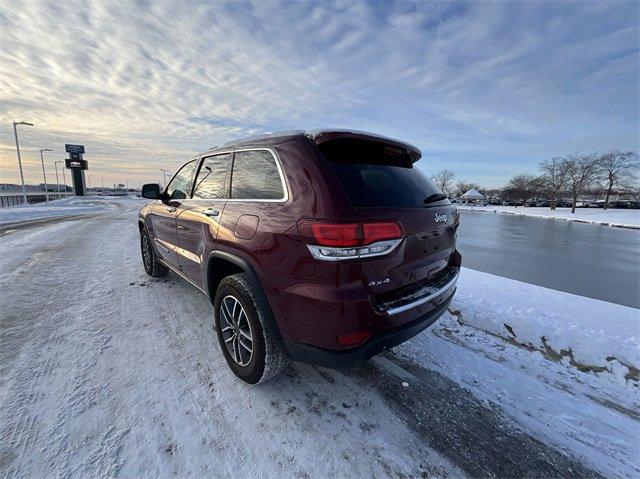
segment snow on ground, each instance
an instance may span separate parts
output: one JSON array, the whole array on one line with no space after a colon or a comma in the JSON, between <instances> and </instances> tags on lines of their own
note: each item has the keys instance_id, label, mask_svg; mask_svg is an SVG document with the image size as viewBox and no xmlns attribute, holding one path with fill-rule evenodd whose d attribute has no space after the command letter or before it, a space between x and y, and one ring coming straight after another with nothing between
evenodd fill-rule
<instances>
[{"instance_id":1,"label":"snow on ground","mask_svg":"<svg viewBox=\"0 0 640 479\"><path fill-rule=\"evenodd\" d=\"M577 208L575 214L571 214L571 208L558 208L554 211L549 208L537 207L526 207L504 206L491 205L487 206L473 206L457 204L457 209L497 213L502 214L511 214L528 216L590 223L629 228L640 229L640 210L628 209L608 209L606 210L598 208Z\"/></svg>"},{"instance_id":2,"label":"snow on ground","mask_svg":"<svg viewBox=\"0 0 640 479\"><path fill-rule=\"evenodd\" d=\"M338 372L298 363L264 385L249 386L236 379L227 367L212 330L212 306L202 294L175 275L156 279L145 276L140 259L135 203L106 210L101 216L31 227L3 235L0 246L0 409L0 477L190 476L249 477L594 477L598 475L631 478L640 476L640 414L639 388L609 380L510 342L465 323L471 316L484 317L500 312L508 316L525 307L532 289L507 286L497 278L463 270L459 293L448 314L427 331L360 368ZM535 312L541 312L548 301L551 315L563 304L577 311L594 305L565 294L562 302L549 291L539 287ZM486 297L501 287L509 292L502 300L514 306L500 309ZM531 321L541 315L529 313Z\"/></svg>"},{"instance_id":3,"label":"snow on ground","mask_svg":"<svg viewBox=\"0 0 640 479\"><path fill-rule=\"evenodd\" d=\"M458 316L447 313L431 330L396 348L395 353L442 375L465 387L486 404L499 404L503 411L542 442L555 446L565 453L578 457L598 470L606 477L637 477L640 473L640 389L613 383L607 379L582 372L566 364L550 360L542 354L518 347L461 322Z\"/></svg>"},{"instance_id":4,"label":"snow on ground","mask_svg":"<svg viewBox=\"0 0 640 479\"><path fill-rule=\"evenodd\" d=\"M57 200L33 204L21 205L4 208L0 208L0 224L14 223L58 217L73 216L95 212L106 209L120 206L125 202L139 202L141 199L133 197L104 197L93 195L92 196L76 197L68 197Z\"/></svg>"},{"instance_id":5,"label":"snow on ground","mask_svg":"<svg viewBox=\"0 0 640 479\"><path fill-rule=\"evenodd\" d=\"M624 384L628 383L637 389L640 381L640 310L624 306L553 290L481 272L463 268L453 308L461 313L460 318L464 323L541 352L551 358L563 361L581 369L590 371Z\"/></svg>"}]
</instances>

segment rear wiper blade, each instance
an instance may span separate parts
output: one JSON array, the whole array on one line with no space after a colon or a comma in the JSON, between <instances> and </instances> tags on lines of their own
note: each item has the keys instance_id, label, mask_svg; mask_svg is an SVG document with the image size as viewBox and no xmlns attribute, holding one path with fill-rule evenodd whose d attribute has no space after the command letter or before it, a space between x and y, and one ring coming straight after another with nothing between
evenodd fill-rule
<instances>
[{"instance_id":1,"label":"rear wiper blade","mask_svg":"<svg viewBox=\"0 0 640 479\"><path fill-rule=\"evenodd\" d=\"M443 194L439 193L436 193L429 195L424 201L425 204L427 204L443 200L447 198L447 196Z\"/></svg>"}]
</instances>

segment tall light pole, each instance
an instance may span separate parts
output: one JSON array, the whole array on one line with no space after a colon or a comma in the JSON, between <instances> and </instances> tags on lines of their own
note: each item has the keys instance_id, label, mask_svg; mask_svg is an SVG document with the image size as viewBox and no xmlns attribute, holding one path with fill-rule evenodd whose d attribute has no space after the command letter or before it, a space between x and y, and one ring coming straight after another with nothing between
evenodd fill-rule
<instances>
[{"instance_id":1,"label":"tall light pole","mask_svg":"<svg viewBox=\"0 0 640 479\"><path fill-rule=\"evenodd\" d=\"M21 162L21 158L18 138L17 131L17 125L34 126L32 123L21 121L23 122L13 122L13 126L16 145L20 173L22 189L24 203L27 204L27 199L22 166Z\"/></svg>"},{"instance_id":2,"label":"tall light pole","mask_svg":"<svg viewBox=\"0 0 640 479\"><path fill-rule=\"evenodd\" d=\"M58 177L57 164L60 163L64 163L61 161L54 161L55 170L56 174L56 179L57 187L58 199L60 199L60 186Z\"/></svg>"},{"instance_id":3,"label":"tall light pole","mask_svg":"<svg viewBox=\"0 0 640 479\"><path fill-rule=\"evenodd\" d=\"M46 201L49 202L48 188L47 184L46 175L43 156L43 152L47 151L48 152L52 152L53 150L46 148L44 149L40 149L40 153L42 166L44 181L44 182Z\"/></svg>"},{"instance_id":4,"label":"tall light pole","mask_svg":"<svg viewBox=\"0 0 640 479\"><path fill-rule=\"evenodd\" d=\"M166 175L169 170L165 169L161 169L159 170L163 172L163 179L164 185L163 185L166 189Z\"/></svg>"},{"instance_id":5,"label":"tall light pole","mask_svg":"<svg viewBox=\"0 0 640 479\"><path fill-rule=\"evenodd\" d=\"M67 190L65 169L64 162L60 161L58 161L64 165L61 167L63 175L64 192L66 197Z\"/></svg>"},{"instance_id":6,"label":"tall light pole","mask_svg":"<svg viewBox=\"0 0 640 479\"><path fill-rule=\"evenodd\" d=\"M101 179L102 190L104 193L104 179L102 176Z\"/></svg>"}]
</instances>

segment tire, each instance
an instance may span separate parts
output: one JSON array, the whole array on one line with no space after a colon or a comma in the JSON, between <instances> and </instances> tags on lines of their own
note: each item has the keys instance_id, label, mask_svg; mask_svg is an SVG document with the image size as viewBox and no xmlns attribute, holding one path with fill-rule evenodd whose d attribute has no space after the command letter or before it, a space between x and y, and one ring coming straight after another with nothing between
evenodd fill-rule
<instances>
[{"instance_id":1,"label":"tire","mask_svg":"<svg viewBox=\"0 0 640 479\"><path fill-rule=\"evenodd\" d=\"M153 277L158 277L165 276L168 272L168 268L159 262L157 256L146 228L142 228L141 233L141 250L143 265L146 273Z\"/></svg>"},{"instance_id":2,"label":"tire","mask_svg":"<svg viewBox=\"0 0 640 479\"><path fill-rule=\"evenodd\" d=\"M238 378L250 384L255 384L266 381L283 371L290 363L277 333L269 324L273 324L271 312L262 295L258 294L254 285L244 272L223 278L217 290L214 305L216 331L221 349L230 368Z\"/></svg>"}]
</instances>

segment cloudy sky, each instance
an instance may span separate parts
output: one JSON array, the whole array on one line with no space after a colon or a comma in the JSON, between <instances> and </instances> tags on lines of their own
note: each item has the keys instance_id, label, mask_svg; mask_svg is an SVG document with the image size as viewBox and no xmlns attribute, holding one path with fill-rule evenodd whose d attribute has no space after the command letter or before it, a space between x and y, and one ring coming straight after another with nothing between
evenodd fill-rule
<instances>
[{"instance_id":1,"label":"cloudy sky","mask_svg":"<svg viewBox=\"0 0 640 479\"><path fill-rule=\"evenodd\" d=\"M373 131L414 143L423 150L422 170L430 172L448 168L464 179L495 187L521 170L533 172L541 159L578 150L639 149L639 2L632 2L398 2L208 2L24 1L3 0L0 4L0 182L19 181L12 122L26 120L36 126L19 128L27 183L42 183L38 149L48 147L56 151L47 155L48 174L53 176L53 159L64 159L64 142L85 144L93 183L159 181L159 168L174 169L196 152L241 136L285 129L336 127Z\"/></svg>"}]
</instances>

